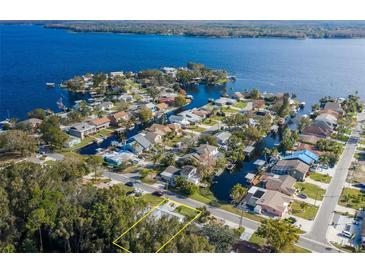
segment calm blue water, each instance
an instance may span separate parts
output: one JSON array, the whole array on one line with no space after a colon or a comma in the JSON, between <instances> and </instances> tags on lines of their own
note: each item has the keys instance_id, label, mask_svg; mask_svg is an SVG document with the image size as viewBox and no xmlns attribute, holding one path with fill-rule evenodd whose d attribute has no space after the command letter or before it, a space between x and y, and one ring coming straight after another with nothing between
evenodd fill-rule
<instances>
[{"instance_id":1,"label":"calm blue water","mask_svg":"<svg viewBox=\"0 0 365 274\"><path fill-rule=\"evenodd\" d=\"M34 25L0 25L0 120L8 116L12 117L25 118L27 112L37 107L57 109L56 101L62 96L67 106L79 98L59 89L45 89L45 82L54 82L58 83L75 75L89 72L123 70L135 71L150 68L157 68L161 66L183 66L189 61L200 62L212 67L225 69L238 76L234 88L241 89L256 87L262 90L295 92L301 100L305 100L310 105L324 95L343 96L357 89L361 96L365 99L365 40L299 40L277 39L223 39L144 35L131 35L92 33L73 33L63 30L47 29ZM194 105L198 106L206 102L209 97L215 97L215 88L203 88L203 92L195 92Z\"/></svg>"}]
</instances>

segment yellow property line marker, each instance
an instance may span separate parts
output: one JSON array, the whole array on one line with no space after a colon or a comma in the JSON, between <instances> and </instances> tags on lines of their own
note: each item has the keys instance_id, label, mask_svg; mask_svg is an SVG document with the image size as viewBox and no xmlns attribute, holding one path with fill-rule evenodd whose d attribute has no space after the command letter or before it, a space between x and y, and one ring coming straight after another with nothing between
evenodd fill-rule
<instances>
[{"instance_id":1,"label":"yellow property line marker","mask_svg":"<svg viewBox=\"0 0 365 274\"><path fill-rule=\"evenodd\" d=\"M142 221L148 216L155 210L159 207L166 202L171 202L176 204L193 210L199 213L191 220L186 224L175 234L165 243L155 252L158 253L175 238L181 233L193 222L198 218L199 218L202 213L202 211L198 210L197 209L187 205L177 202L174 201L167 198L164 198L164 200L150 210L144 215L134 224L124 232L117 238L112 242L114 245L120 248L124 251L128 253L133 253L116 242L119 240L127 233Z\"/></svg>"}]
</instances>

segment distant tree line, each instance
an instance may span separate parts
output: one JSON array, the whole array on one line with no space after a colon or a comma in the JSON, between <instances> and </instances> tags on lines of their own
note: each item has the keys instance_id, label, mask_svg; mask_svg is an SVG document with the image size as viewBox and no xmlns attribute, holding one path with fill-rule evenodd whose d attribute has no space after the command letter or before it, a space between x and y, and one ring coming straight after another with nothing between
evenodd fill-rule
<instances>
[{"instance_id":1,"label":"distant tree line","mask_svg":"<svg viewBox=\"0 0 365 274\"><path fill-rule=\"evenodd\" d=\"M147 34L172 35L177 35L215 37L271 37L300 39L311 38L360 38L365 37L365 22L361 21L300 21L221 21L217 22L211 21L173 21L169 22L165 21L104 21L98 22L88 21L80 22L62 22L45 24L45 26L51 28L63 28L78 32L105 32L124 33Z\"/></svg>"}]
</instances>

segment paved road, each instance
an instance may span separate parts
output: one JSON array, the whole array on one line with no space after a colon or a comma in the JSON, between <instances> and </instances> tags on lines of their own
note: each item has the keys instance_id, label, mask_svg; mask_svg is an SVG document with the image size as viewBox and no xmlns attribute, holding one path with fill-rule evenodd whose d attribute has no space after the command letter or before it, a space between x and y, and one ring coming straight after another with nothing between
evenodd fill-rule
<instances>
[{"instance_id":1,"label":"paved road","mask_svg":"<svg viewBox=\"0 0 365 274\"><path fill-rule=\"evenodd\" d=\"M355 151L361 129L360 124L358 123L345 147L343 154L339 161L334 175L328 187L320 208L310 232L304 235L304 238L314 241L322 243L327 245L328 243L326 236L330 224L331 224L334 212L343 188L351 162L353 155ZM365 115L362 113L358 115L358 121L361 121L365 119Z\"/></svg>"},{"instance_id":2,"label":"paved road","mask_svg":"<svg viewBox=\"0 0 365 274\"><path fill-rule=\"evenodd\" d=\"M168 191L165 197L177 202L196 208L206 206L213 216L238 226L240 222L240 216L224 210L214 207L208 205L192 199L182 196L170 191ZM125 183L129 181L134 181L134 187L142 189L145 192L151 193L157 190L161 190L158 187L142 183L138 180L129 178L121 174L113 173L106 170L103 175L106 177ZM257 222L243 217L243 221L242 226L250 228L256 230L260 224Z\"/></svg>"},{"instance_id":3,"label":"paved road","mask_svg":"<svg viewBox=\"0 0 365 274\"><path fill-rule=\"evenodd\" d=\"M168 192L165 196L170 199L174 201L188 205L195 208L206 206L212 215L227 222L228 225L233 225L238 226L240 222L240 216L224 210L214 207L205 204L195 200L178 195L172 192ZM157 190L159 190L158 187L142 183L138 180L119 174L106 171L103 175L112 179L125 183L132 180L134 183L136 188L139 188L146 192L151 193ZM323 253L327 252L338 252L338 251L325 244L320 243L301 237L297 245L312 251L313 252ZM256 231L260 224L257 222L243 217L242 225L245 227Z\"/></svg>"}]
</instances>

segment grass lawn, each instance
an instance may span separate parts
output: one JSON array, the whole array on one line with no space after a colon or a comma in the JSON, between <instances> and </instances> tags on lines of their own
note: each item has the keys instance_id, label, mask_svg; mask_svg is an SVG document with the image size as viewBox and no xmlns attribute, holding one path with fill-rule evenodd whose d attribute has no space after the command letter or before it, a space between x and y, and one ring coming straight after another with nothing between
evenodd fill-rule
<instances>
[{"instance_id":1,"label":"grass lawn","mask_svg":"<svg viewBox=\"0 0 365 274\"><path fill-rule=\"evenodd\" d=\"M222 107L221 110L225 113L235 113L239 112L239 110L228 107Z\"/></svg>"},{"instance_id":2,"label":"grass lawn","mask_svg":"<svg viewBox=\"0 0 365 274\"><path fill-rule=\"evenodd\" d=\"M195 217L196 215L197 217L198 211L191 209L185 206L179 206L175 209L175 213L176 212L185 216L186 217L190 218L191 219Z\"/></svg>"},{"instance_id":3,"label":"grass lawn","mask_svg":"<svg viewBox=\"0 0 365 274\"><path fill-rule=\"evenodd\" d=\"M222 209L238 215L241 216L242 212L241 210L237 208L230 204L223 204L218 208L220 208ZM265 218L255 214L244 211L243 213L243 217L253 220L254 221L261 222L266 219ZM244 220L243 223L244 225Z\"/></svg>"},{"instance_id":4,"label":"grass lawn","mask_svg":"<svg viewBox=\"0 0 365 274\"><path fill-rule=\"evenodd\" d=\"M348 188L344 188L342 191L339 203L342 206L352 208L358 210L362 208L365 208L365 192L360 191L360 190Z\"/></svg>"},{"instance_id":5,"label":"grass lawn","mask_svg":"<svg viewBox=\"0 0 365 274\"><path fill-rule=\"evenodd\" d=\"M226 118L223 116L213 116L209 118L217 121L222 121Z\"/></svg>"},{"instance_id":6,"label":"grass lawn","mask_svg":"<svg viewBox=\"0 0 365 274\"><path fill-rule=\"evenodd\" d=\"M216 201L216 199L213 194L209 191L207 191L203 189L198 189L200 190L196 192L189 196L189 198L199 201L205 204L210 204L212 202Z\"/></svg>"},{"instance_id":7,"label":"grass lawn","mask_svg":"<svg viewBox=\"0 0 365 274\"><path fill-rule=\"evenodd\" d=\"M152 206L156 206L157 205L164 200L164 198L155 196L151 194L148 193L148 194L143 195L142 197L144 201L148 203Z\"/></svg>"},{"instance_id":8,"label":"grass lawn","mask_svg":"<svg viewBox=\"0 0 365 274\"><path fill-rule=\"evenodd\" d=\"M73 146L72 149L75 150L83 147L93 142L94 141L94 137L90 136L85 137L83 140L82 139L80 143Z\"/></svg>"},{"instance_id":9,"label":"grass lawn","mask_svg":"<svg viewBox=\"0 0 365 274\"><path fill-rule=\"evenodd\" d=\"M214 120L210 118L205 119L202 123L205 125L210 126L216 125L214 124L218 123Z\"/></svg>"},{"instance_id":10,"label":"grass lawn","mask_svg":"<svg viewBox=\"0 0 365 274\"><path fill-rule=\"evenodd\" d=\"M309 220L314 220L318 210L318 207L316 206L311 205L307 203L303 202L294 201L291 205L291 213L296 216L299 217ZM303 203L304 207L301 206Z\"/></svg>"},{"instance_id":11,"label":"grass lawn","mask_svg":"<svg viewBox=\"0 0 365 274\"><path fill-rule=\"evenodd\" d=\"M242 109L246 107L247 106L247 102L244 102L240 101L233 105L234 107Z\"/></svg>"},{"instance_id":12,"label":"grass lawn","mask_svg":"<svg viewBox=\"0 0 365 274\"><path fill-rule=\"evenodd\" d=\"M305 194L310 198L318 200L323 200L323 198L325 194L325 190L316 185L309 183L302 183L299 182L295 183L295 186L300 192Z\"/></svg>"},{"instance_id":13,"label":"grass lawn","mask_svg":"<svg viewBox=\"0 0 365 274\"><path fill-rule=\"evenodd\" d=\"M349 136L340 134L338 134L334 136L334 138L341 141L346 142L349 140Z\"/></svg>"},{"instance_id":14,"label":"grass lawn","mask_svg":"<svg viewBox=\"0 0 365 274\"><path fill-rule=\"evenodd\" d=\"M332 177L326 174L316 173L318 172L315 172L311 173L309 177L314 180L317 181L324 183L329 183L331 181Z\"/></svg>"},{"instance_id":15,"label":"grass lawn","mask_svg":"<svg viewBox=\"0 0 365 274\"><path fill-rule=\"evenodd\" d=\"M113 130L107 129L102 129L98 131L95 135L102 137L109 137L113 132Z\"/></svg>"},{"instance_id":16,"label":"grass lawn","mask_svg":"<svg viewBox=\"0 0 365 274\"><path fill-rule=\"evenodd\" d=\"M361 183L365 181L365 166L363 165L357 165L354 170L353 173L353 182L356 183Z\"/></svg>"},{"instance_id":17,"label":"grass lawn","mask_svg":"<svg viewBox=\"0 0 365 274\"><path fill-rule=\"evenodd\" d=\"M193 126L189 126L188 129L194 131L198 132L202 132L206 130L207 129L194 125Z\"/></svg>"}]
</instances>

